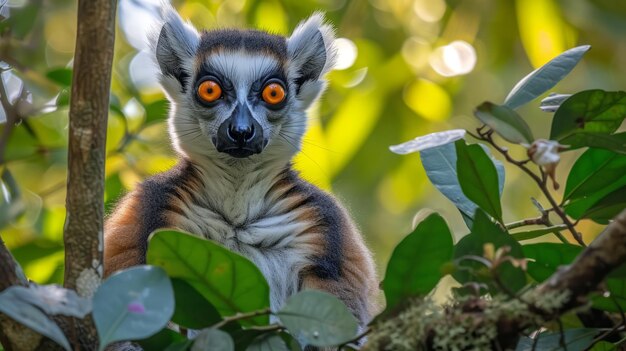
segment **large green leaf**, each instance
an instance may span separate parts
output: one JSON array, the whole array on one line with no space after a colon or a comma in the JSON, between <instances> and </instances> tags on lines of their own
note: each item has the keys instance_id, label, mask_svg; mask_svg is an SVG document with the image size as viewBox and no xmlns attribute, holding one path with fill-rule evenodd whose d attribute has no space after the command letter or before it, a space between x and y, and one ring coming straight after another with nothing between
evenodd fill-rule
<instances>
[{"instance_id":1,"label":"large green leaf","mask_svg":"<svg viewBox=\"0 0 626 351\"><path fill-rule=\"evenodd\" d=\"M246 351L289 351L283 339L279 335L275 334L266 334L258 337L247 347Z\"/></svg>"},{"instance_id":2,"label":"large green leaf","mask_svg":"<svg viewBox=\"0 0 626 351\"><path fill-rule=\"evenodd\" d=\"M173 287L176 307L171 320L178 325L190 329L200 329L208 327L217 323L222 319L215 307L210 303L195 289L187 281L177 278L171 279ZM202 310L202 314L197 312Z\"/></svg>"},{"instance_id":3,"label":"large green leaf","mask_svg":"<svg viewBox=\"0 0 626 351\"><path fill-rule=\"evenodd\" d=\"M170 277L184 280L207 299L218 311L223 316L233 315L240 312L248 312L263 309L269 307L269 286L259 269L250 261L241 255L234 253L214 242L185 233L171 230L162 230L154 233L149 242L147 257L147 261L151 264L164 268ZM251 320L259 324L267 324L268 316L261 316Z\"/></svg>"},{"instance_id":4,"label":"large green leaf","mask_svg":"<svg viewBox=\"0 0 626 351\"><path fill-rule=\"evenodd\" d=\"M356 319L344 304L334 296L320 291L312 290L305 290L290 297L280 311L276 313L282 323L302 344L322 347L335 346L351 340L358 335L358 323Z\"/></svg>"},{"instance_id":5,"label":"large green leaf","mask_svg":"<svg viewBox=\"0 0 626 351\"><path fill-rule=\"evenodd\" d=\"M589 217L587 213L591 207L598 203L604 198L626 185L626 175L623 171L626 166L626 156L615 153L607 150L597 149L589 149L579 157L569 174L564 195L564 199L568 201L565 206L565 213L576 219L585 218ZM623 133L612 136L623 140L626 134Z\"/></svg>"},{"instance_id":6,"label":"large green leaf","mask_svg":"<svg viewBox=\"0 0 626 351\"><path fill-rule=\"evenodd\" d=\"M468 227L471 227L471 220L478 206L473 202L464 194L458 179L457 168L457 156L454 144L450 143L441 146L427 149L420 152L422 164L431 183L458 208L468 223ZM492 159L498 173L498 184L499 192L502 193L504 182L504 167L501 162Z\"/></svg>"},{"instance_id":7,"label":"large green leaf","mask_svg":"<svg viewBox=\"0 0 626 351\"><path fill-rule=\"evenodd\" d=\"M583 249L579 246L562 243L538 243L536 244L530 244L522 246L522 249L526 258L531 259L527 266L527 272L536 282L542 282L548 278L561 266L571 263Z\"/></svg>"},{"instance_id":8,"label":"large green leaf","mask_svg":"<svg viewBox=\"0 0 626 351\"><path fill-rule=\"evenodd\" d=\"M493 279L490 277L483 277L476 274L485 268L478 262L462 258L466 256L483 256L484 252L484 245L488 243L493 244L496 249L507 246L511 249L509 255L515 258L523 258L522 247L514 238L500 228L497 224L493 223L483 211L477 210L475 215L471 233L465 236L456 244L454 252L454 257L460 267L452 275L458 282L465 283L473 281L483 282L489 285L492 291L497 291L498 288L493 285ZM496 271L500 280L506 284L508 288L514 291L519 291L526 283L525 273L520 269L514 267L508 262L504 262Z\"/></svg>"},{"instance_id":9,"label":"large green leaf","mask_svg":"<svg viewBox=\"0 0 626 351\"><path fill-rule=\"evenodd\" d=\"M191 351L234 351L235 349L234 341L229 334L225 332L218 329L211 328L207 328L200 332L194 340Z\"/></svg>"},{"instance_id":10,"label":"large green leaf","mask_svg":"<svg viewBox=\"0 0 626 351\"><path fill-rule=\"evenodd\" d=\"M585 53L590 49L590 45L584 45L567 50L544 65L531 73L517 83L505 99L504 104L510 108L515 108L523 105L531 101L547 91L566 76L576 65Z\"/></svg>"},{"instance_id":11,"label":"large green leaf","mask_svg":"<svg viewBox=\"0 0 626 351\"><path fill-rule=\"evenodd\" d=\"M591 206L581 217L584 218L588 218L602 224L606 224L618 214L626 208L626 185L620 188L603 197Z\"/></svg>"},{"instance_id":12,"label":"large green leaf","mask_svg":"<svg viewBox=\"0 0 626 351\"><path fill-rule=\"evenodd\" d=\"M576 131L559 141L560 143L570 147L564 151L585 147L606 149L621 154L626 154L626 142L615 135L608 134L599 132Z\"/></svg>"},{"instance_id":13,"label":"large green leaf","mask_svg":"<svg viewBox=\"0 0 626 351\"><path fill-rule=\"evenodd\" d=\"M162 329L162 330L148 338L141 340L136 342L142 347L143 351L162 351L167 347L171 345L181 343L187 340L179 333L174 331L167 328Z\"/></svg>"},{"instance_id":14,"label":"large green leaf","mask_svg":"<svg viewBox=\"0 0 626 351\"><path fill-rule=\"evenodd\" d=\"M476 144L468 145L462 140L455 142L457 158L457 173L459 183L464 194L473 202L486 212L502 223L502 211L500 201L500 193L498 183L498 174L493 162L482 147Z\"/></svg>"},{"instance_id":15,"label":"large green leaf","mask_svg":"<svg viewBox=\"0 0 626 351\"><path fill-rule=\"evenodd\" d=\"M516 351L529 351L533 350L538 351L559 351L563 350L574 351L583 351L593 344L595 337L603 330L586 328L579 328L564 330L562 335L559 331L554 333L548 332L539 334L537 342L535 344L534 340L527 337L521 337L517 346ZM564 349L561 345L562 340L564 341L566 348Z\"/></svg>"},{"instance_id":16,"label":"large green leaf","mask_svg":"<svg viewBox=\"0 0 626 351\"><path fill-rule=\"evenodd\" d=\"M438 213L432 213L418 224L414 231L401 241L395 248L388 264L383 284L388 309L392 309L400 302L409 297L428 294L437 284L442 277L441 266L452 259L453 245L452 235L444 219Z\"/></svg>"},{"instance_id":17,"label":"large green leaf","mask_svg":"<svg viewBox=\"0 0 626 351\"><path fill-rule=\"evenodd\" d=\"M506 140L513 143L519 144L523 143L530 144L534 141L534 137L527 123L512 109L506 106L497 105L490 102L485 102L478 106L474 112L474 115L485 124L490 127Z\"/></svg>"},{"instance_id":18,"label":"large green leaf","mask_svg":"<svg viewBox=\"0 0 626 351\"><path fill-rule=\"evenodd\" d=\"M589 145L583 144L584 139L576 138L567 138L581 132L585 132L611 134L616 131L626 116L626 93L621 91L613 92L608 92L601 90L587 90L575 94L566 100L555 113L552 125L550 139L567 143L573 148L583 147Z\"/></svg>"},{"instance_id":19,"label":"large green leaf","mask_svg":"<svg viewBox=\"0 0 626 351\"><path fill-rule=\"evenodd\" d=\"M591 148L583 153L575 162L568 176L564 192L564 200L579 198L588 196L609 186L613 186L617 183L624 186L626 183L626 155L617 154L607 150ZM626 133L622 133L618 136L626 142Z\"/></svg>"},{"instance_id":20,"label":"large green leaf","mask_svg":"<svg viewBox=\"0 0 626 351\"><path fill-rule=\"evenodd\" d=\"M100 340L99 350L104 350L108 344L117 341L143 339L156 333L166 326L174 311L174 297L171 283L164 270L158 267L150 266L137 266L119 272L111 276L99 287L94 296L93 303L93 316Z\"/></svg>"}]
</instances>

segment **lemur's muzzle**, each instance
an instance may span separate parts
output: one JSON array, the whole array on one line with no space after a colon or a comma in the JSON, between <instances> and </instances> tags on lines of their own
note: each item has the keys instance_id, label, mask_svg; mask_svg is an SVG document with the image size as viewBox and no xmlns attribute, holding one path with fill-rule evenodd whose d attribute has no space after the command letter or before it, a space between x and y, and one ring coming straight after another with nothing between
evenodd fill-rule
<instances>
[{"instance_id":1,"label":"lemur's muzzle","mask_svg":"<svg viewBox=\"0 0 626 351\"><path fill-rule=\"evenodd\" d=\"M238 104L230 117L223 122L219 127L215 144L217 151L226 153L237 158L243 158L255 154L261 153L266 144L263 137L263 130L260 124L253 117L247 106L242 104Z\"/></svg>"}]
</instances>

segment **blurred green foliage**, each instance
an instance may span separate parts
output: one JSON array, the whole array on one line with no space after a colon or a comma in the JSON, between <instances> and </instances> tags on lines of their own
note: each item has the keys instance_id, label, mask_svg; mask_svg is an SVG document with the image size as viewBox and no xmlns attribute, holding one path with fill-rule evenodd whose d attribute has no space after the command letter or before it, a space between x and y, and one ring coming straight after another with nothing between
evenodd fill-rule
<instances>
[{"instance_id":1,"label":"blurred green foliage","mask_svg":"<svg viewBox=\"0 0 626 351\"><path fill-rule=\"evenodd\" d=\"M593 87L614 90L626 88L626 67L621 59L626 53L626 3L609 0L527 0L507 1L485 0L306 0L261 1L257 0L174 1L180 13L201 29L230 26L262 28L285 35L314 10L322 10L337 29L337 37L349 39L342 44L342 69L329 74L330 86L322 102L311 110L310 127L295 165L307 179L339 195L350 208L377 257L380 271L402 234L410 232L411 219L419 208L434 208L445 216L456 234L465 226L455 207L429 185L417 154L400 157L389 152L387 146L438 130L454 128L472 129L478 123L471 117L472 109L487 97L503 100L515 81L566 49L583 43L594 46L573 74L557 87L562 94ZM44 284L62 280L62 238L66 175L67 111L75 33L76 1L9 0L0 14L7 19L0 22L0 55L2 78L12 110L0 113L0 138L2 142L0 195L0 231L29 278ZM151 63L143 37L159 1L120 0L107 142L106 207L109 211L119 196L146 177L170 167L176 162L166 132L167 103L148 68ZM542 195L513 168L505 179L509 186L501 201L505 222L535 215L532 206L519 206L520 200ZM536 103L520 109L536 137L548 138L545 126L547 115L539 111ZM590 237L596 234L598 226L583 220L578 229ZM557 175L562 181L572 159L564 159ZM14 126L4 122L11 112L18 118Z\"/></svg>"}]
</instances>

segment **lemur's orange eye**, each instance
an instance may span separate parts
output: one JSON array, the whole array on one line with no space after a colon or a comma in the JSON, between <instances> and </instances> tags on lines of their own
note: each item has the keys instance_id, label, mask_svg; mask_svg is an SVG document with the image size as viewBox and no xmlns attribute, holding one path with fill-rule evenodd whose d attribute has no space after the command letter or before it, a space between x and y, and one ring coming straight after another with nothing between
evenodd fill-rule
<instances>
[{"instance_id":1,"label":"lemur's orange eye","mask_svg":"<svg viewBox=\"0 0 626 351\"><path fill-rule=\"evenodd\" d=\"M212 80L207 80L203 82L198 86L197 93L200 99L206 102L214 102L222 96L222 90L218 83Z\"/></svg>"},{"instance_id":2,"label":"lemur's orange eye","mask_svg":"<svg viewBox=\"0 0 626 351\"><path fill-rule=\"evenodd\" d=\"M270 83L263 89L262 93L262 97L265 102L271 105L275 105L283 101L285 97L285 90L280 84L276 83Z\"/></svg>"}]
</instances>

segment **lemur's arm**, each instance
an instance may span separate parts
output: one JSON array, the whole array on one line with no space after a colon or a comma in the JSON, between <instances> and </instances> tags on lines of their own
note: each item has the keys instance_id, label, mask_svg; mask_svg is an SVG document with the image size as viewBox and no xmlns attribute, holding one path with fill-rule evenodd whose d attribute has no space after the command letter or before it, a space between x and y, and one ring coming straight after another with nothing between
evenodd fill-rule
<instances>
[{"instance_id":1,"label":"lemur's arm","mask_svg":"<svg viewBox=\"0 0 626 351\"><path fill-rule=\"evenodd\" d=\"M145 262L145 246L142 242L141 238L150 234L145 233L146 229L142 228L142 222L139 218L141 211L141 190L135 190L124 197L117 206L115 212L107 219L104 229L104 275L108 276L114 272L122 269L141 264Z\"/></svg>"},{"instance_id":2,"label":"lemur's arm","mask_svg":"<svg viewBox=\"0 0 626 351\"><path fill-rule=\"evenodd\" d=\"M117 205L115 211L107 219L104 230L105 243L104 248L104 265L105 276L122 269L145 263L149 235L154 231L160 228L167 228L172 226L171 219L166 213L173 210L172 199L181 197L185 193L189 192L183 189L194 181L196 174L193 164L183 159L175 166L166 172L154 176L139 184L136 189L125 196Z\"/></svg>"}]
</instances>

